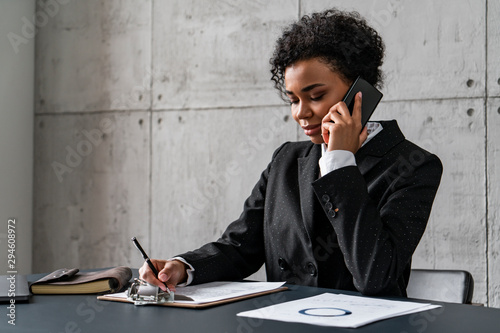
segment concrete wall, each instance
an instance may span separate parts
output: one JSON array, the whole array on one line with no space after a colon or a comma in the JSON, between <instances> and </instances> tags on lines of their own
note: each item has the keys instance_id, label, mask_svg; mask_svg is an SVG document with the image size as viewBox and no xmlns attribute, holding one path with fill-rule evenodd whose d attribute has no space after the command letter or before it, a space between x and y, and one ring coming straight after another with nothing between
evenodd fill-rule
<instances>
[{"instance_id":1,"label":"concrete wall","mask_svg":"<svg viewBox=\"0 0 500 333\"><path fill-rule=\"evenodd\" d=\"M12 271L22 274L27 274L31 272L32 260L32 232L33 168L34 77L35 41L35 31L26 23L31 21L35 12L35 0L20 1L0 0L0 182L0 276Z\"/></svg>"},{"instance_id":2,"label":"concrete wall","mask_svg":"<svg viewBox=\"0 0 500 333\"><path fill-rule=\"evenodd\" d=\"M217 238L228 223L239 215L242 205L277 146L286 140L304 139L269 81L268 60L281 27L304 14L334 5L360 11L382 34L387 45L385 98L375 114L378 119L397 119L408 138L440 156L445 170L427 231L414 257L414 267L467 269L473 273L476 283L474 301L500 307L500 266L497 259L500 245L498 172L494 165L500 161L500 63L498 59L500 35L498 2L482 0L408 1L339 1L311 0L249 1L155 0L61 1L58 12L38 31L36 49L35 186L34 271L39 272L70 266L85 268L119 265L140 266L142 260L129 239L136 235L153 257L168 257ZM48 10L46 1L38 6L39 11Z\"/></svg>"}]
</instances>

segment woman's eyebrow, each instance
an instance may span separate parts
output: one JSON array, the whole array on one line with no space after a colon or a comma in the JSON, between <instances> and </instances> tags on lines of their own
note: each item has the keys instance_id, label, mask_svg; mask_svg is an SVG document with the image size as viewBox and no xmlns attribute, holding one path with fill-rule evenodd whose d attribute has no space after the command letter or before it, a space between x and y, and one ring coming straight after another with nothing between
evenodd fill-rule
<instances>
[{"instance_id":1,"label":"woman's eyebrow","mask_svg":"<svg viewBox=\"0 0 500 333\"><path fill-rule=\"evenodd\" d=\"M324 86L325 86L325 84L319 83L314 83L316 84L312 84L301 89L301 92L307 92L317 87ZM290 95L294 95L294 93L290 91L286 90L285 89L286 94Z\"/></svg>"},{"instance_id":2,"label":"woman's eyebrow","mask_svg":"<svg viewBox=\"0 0 500 333\"><path fill-rule=\"evenodd\" d=\"M303 92L307 92L317 87L324 86L326 85L321 83L315 83L317 84L313 84L303 88L301 91Z\"/></svg>"}]
</instances>

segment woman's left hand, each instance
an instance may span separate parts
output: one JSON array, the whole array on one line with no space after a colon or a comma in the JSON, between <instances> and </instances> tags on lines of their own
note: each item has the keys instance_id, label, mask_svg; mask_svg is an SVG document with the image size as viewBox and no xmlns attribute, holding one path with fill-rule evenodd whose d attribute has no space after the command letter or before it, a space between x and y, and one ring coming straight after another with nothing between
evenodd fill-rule
<instances>
[{"instance_id":1,"label":"woman's left hand","mask_svg":"<svg viewBox=\"0 0 500 333\"><path fill-rule=\"evenodd\" d=\"M322 133L323 139L327 145L327 151L340 150L344 150L351 151L354 155L361 146L367 137L367 131L366 126L361 132L361 111L362 97L361 92L356 94L352 117L348 108L344 102L340 102L332 106L322 121Z\"/></svg>"}]
</instances>

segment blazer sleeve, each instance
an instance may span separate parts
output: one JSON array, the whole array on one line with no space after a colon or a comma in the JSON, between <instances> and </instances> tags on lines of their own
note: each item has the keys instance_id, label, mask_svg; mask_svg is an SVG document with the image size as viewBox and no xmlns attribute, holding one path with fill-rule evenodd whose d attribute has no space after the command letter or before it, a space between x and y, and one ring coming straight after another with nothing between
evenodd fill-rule
<instances>
[{"instance_id":1,"label":"blazer sleeve","mask_svg":"<svg viewBox=\"0 0 500 333\"><path fill-rule=\"evenodd\" d=\"M275 151L272 161L262 173L259 180L244 204L243 211L239 218L231 223L224 232L220 239L215 242L208 243L198 249L179 255L192 265L194 269L194 275L192 284L196 284L220 280L238 280L243 279L257 271L263 265L265 258L263 227L266 189L269 175L275 157L286 143Z\"/></svg>"},{"instance_id":2,"label":"blazer sleeve","mask_svg":"<svg viewBox=\"0 0 500 333\"><path fill-rule=\"evenodd\" d=\"M426 227L435 195L440 182L442 171L442 164L436 156L426 152L424 161L410 168L402 168L401 161L407 152L415 151L413 146L398 152L399 158L392 161L387 165L380 166L379 170L383 170L369 185L356 166L345 167L334 171L320 178L313 183L313 188L337 235L339 246L342 252L347 266L353 277L354 286L363 294L372 295L386 293L397 288L404 271L410 265L412 255L417 246Z\"/></svg>"}]
</instances>

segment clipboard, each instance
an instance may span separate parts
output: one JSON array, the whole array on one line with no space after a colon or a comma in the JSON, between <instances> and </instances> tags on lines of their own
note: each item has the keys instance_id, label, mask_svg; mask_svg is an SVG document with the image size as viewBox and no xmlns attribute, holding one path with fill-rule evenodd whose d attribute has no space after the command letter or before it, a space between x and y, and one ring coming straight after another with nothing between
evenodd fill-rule
<instances>
[{"instance_id":1,"label":"clipboard","mask_svg":"<svg viewBox=\"0 0 500 333\"><path fill-rule=\"evenodd\" d=\"M265 290L254 292L248 291L241 295L236 296L226 295L227 296L222 295L216 299L206 301L200 300L186 301L183 295L177 295L181 298L176 301L174 296L174 302L154 303L147 304L150 305L185 308L197 309L201 309L220 305L238 301L288 290L289 289L281 284L280 286ZM135 304L133 303L135 302L126 297L126 293L118 293L114 294L110 294L98 296L97 300L110 301ZM253 282L214 282L201 285L197 288L213 288L214 284L228 283L237 284L245 284L246 287Z\"/></svg>"}]
</instances>

